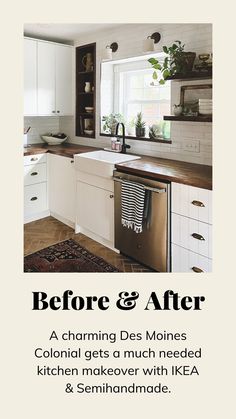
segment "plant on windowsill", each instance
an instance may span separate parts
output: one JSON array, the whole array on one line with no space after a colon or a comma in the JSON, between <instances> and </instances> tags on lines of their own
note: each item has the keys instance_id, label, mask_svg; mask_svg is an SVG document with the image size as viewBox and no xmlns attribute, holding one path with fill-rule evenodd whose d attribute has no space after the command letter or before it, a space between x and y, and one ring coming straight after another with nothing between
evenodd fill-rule
<instances>
[{"instance_id":1,"label":"plant on windowsill","mask_svg":"<svg viewBox=\"0 0 236 419\"><path fill-rule=\"evenodd\" d=\"M134 136L135 134L134 135L135 127L135 117L134 117L127 123L126 127L128 136L129 135L130 136Z\"/></svg>"},{"instance_id":2,"label":"plant on windowsill","mask_svg":"<svg viewBox=\"0 0 236 419\"><path fill-rule=\"evenodd\" d=\"M119 114L115 114L111 113L110 115L102 117L102 129L103 133L112 134L110 135L115 135L117 122L118 123L120 122L124 122L124 118L123 115Z\"/></svg>"},{"instance_id":3,"label":"plant on windowsill","mask_svg":"<svg viewBox=\"0 0 236 419\"><path fill-rule=\"evenodd\" d=\"M177 40L171 47L163 46L163 52L168 55L164 59L163 63L161 63L155 58L151 58L147 61L151 64L154 71L152 76L154 80L159 82L159 84L163 85L168 77L174 76L175 74L179 74L183 75L187 73L192 71L193 66L196 55L196 52L185 52L184 49L185 45L180 41ZM158 81L158 75L157 70L161 71L161 77Z\"/></svg>"},{"instance_id":4,"label":"plant on windowsill","mask_svg":"<svg viewBox=\"0 0 236 419\"><path fill-rule=\"evenodd\" d=\"M137 117L135 123L135 129L136 137L145 137L145 129L146 121L145 123L142 119L143 117L141 112L140 111L137 115Z\"/></svg>"},{"instance_id":5,"label":"plant on windowsill","mask_svg":"<svg viewBox=\"0 0 236 419\"><path fill-rule=\"evenodd\" d=\"M162 132L163 128L163 124L162 121L149 127L149 138L154 139L163 139L163 135Z\"/></svg>"}]
</instances>

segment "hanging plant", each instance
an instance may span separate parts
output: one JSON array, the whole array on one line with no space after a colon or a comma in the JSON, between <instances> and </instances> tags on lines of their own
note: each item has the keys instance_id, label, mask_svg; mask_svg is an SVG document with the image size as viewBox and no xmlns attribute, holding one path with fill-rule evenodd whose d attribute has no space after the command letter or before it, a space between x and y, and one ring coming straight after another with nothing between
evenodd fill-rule
<instances>
[{"instance_id":1,"label":"hanging plant","mask_svg":"<svg viewBox=\"0 0 236 419\"><path fill-rule=\"evenodd\" d=\"M154 70L152 78L157 81L162 85L165 84L166 79L178 73L183 75L192 70L194 61L197 53L191 52L185 52L184 49L185 45L180 41L176 40L174 44L171 47L163 46L163 51L166 55L163 62L158 61L156 58L150 58L148 61L152 66ZM157 70L159 70L161 74L161 79L160 77L158 81L158 75Z\"/></svg>"}]
</instances>

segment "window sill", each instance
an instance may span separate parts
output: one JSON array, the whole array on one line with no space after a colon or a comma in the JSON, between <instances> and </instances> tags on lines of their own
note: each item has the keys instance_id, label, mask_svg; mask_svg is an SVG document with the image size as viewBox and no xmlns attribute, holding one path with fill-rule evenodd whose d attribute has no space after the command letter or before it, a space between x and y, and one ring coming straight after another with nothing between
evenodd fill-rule
<instances>
[{"instance_id":1,"label":"window sill","mask_svg":"<svg viewBox=\"0 0 236 419\"><path fill-rule=\"evenodd\" d=\"M171 140L163 139L154 139L147 137L140 137L125 135L125 138L128 139L149 142L161 143L168 144L172 144L172 142ZM113 137L122 138L122 136L120 135L115 135L103 133L100 133L100 136L109 137Z\"/></svg>"}]
</instances>

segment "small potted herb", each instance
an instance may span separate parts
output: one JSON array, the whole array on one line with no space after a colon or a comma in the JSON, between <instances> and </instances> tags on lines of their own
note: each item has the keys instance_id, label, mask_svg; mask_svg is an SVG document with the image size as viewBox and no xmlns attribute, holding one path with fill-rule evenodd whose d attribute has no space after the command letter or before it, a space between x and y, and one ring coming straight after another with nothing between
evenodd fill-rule
<instances>
[{"instance_id":1,"label":"small potted herb","mask_svg":"<svg viewBox=\"0 0 236 419\"><path fill-rule=\"evenodd\" d=\"M143 117L141 112L140 111L137 115L137 117L135 123L135 127L136 137L145 137L145 127L146 123L142 120Z\"/></svg>"},{"instance_id":2,"label":"small potted herb","mask_svg":"<svg viewBox=\"0 0 236 419\"><path fill-rule=\"evenodd\" d=\"M193 66L196 55L196 52L185 52L184 49L185 45L182 44L182 42L177 40L171 47L163 46L163 52L167 55L162 63L155 58L150 58L148 61L152 66L154 70L153 75L153 79L159 81L159 84L164 84L167 78L175 75L176 74L184 75L185 74L192 71ZM162 73L162 77L158 80L158 75L156 70L158 70Z\"/></svg>"},{"instance_id":3,"label":"small potted herb","mask_svg":"<svg viewBox=\"0 0 236 419\"><path fill-rule=\"evenodd\" d=\"M120 114L110 114L110 115L102 117L102 129L104 133L108 133L114 135L115 135L116 130L116 126L118 122L123 122L124 119L122 115Z\"/></svg>"}]
</instances>

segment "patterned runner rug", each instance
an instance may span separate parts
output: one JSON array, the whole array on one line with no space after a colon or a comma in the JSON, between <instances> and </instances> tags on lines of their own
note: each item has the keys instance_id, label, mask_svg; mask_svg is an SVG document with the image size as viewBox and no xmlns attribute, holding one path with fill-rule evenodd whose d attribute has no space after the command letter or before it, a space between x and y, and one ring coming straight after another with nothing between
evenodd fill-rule
<instances>
[{"instance_id":1,"label":"patterned runner rug","mask_svg":"<svg viewBox=\"0 0 236 419\"><path fill-rule=\"evenodd\" d=\"M96 256L83 247L78 243L71 239L69 239L46 248L29 255L24 258L24 272L120 272L117 268L108 263L102 258Z\"/></svg>"}]
</instances>

